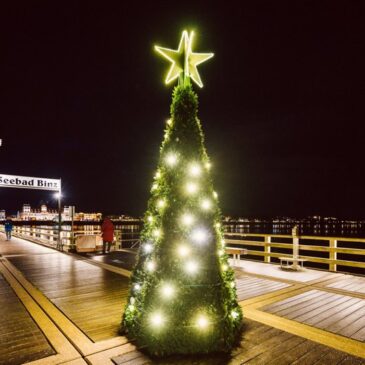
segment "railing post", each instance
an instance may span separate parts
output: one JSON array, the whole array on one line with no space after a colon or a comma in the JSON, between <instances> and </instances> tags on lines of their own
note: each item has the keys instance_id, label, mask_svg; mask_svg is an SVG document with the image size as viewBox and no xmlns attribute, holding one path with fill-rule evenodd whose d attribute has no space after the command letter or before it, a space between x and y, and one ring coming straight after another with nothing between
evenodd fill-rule
<instances>
[{"instance_id":1,"label":"railing post","mask_svg":"<svg viewBox=\"0 0 365 365\"><path fill-rule=\"evenodd\" d=\"M265 235L265 239L264 250L265 253L264 260L265 263L270 263L271 261L271 255L270 257L271 249L271 245L270 247L271 241L271 236L269 236Z\"/></svg>"},{"instance_id":2,"label":"railing post","mask_svg":"<svg viewBox=\"0 0 365 365\"><path fill-rule=\"evenodd\" d=\"M337 265L336 263L331 260L333 260L337 261L337 240L331 238L329 241L329 258L331 261L329 265L329 271L333 271L336 272L337 270Z\"/></svg>"}]
</instances>

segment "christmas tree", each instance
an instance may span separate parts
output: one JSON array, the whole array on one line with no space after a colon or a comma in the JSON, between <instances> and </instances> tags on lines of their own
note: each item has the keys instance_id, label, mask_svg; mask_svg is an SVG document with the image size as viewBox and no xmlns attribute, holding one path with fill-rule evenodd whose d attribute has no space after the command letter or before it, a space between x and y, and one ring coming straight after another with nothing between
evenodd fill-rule
<instances>
[{"instance_id":1,"label":"christmas tree","mask_svg":"<svg viewBox=\"0 0 365 365\"><path fill-rule=\"evenodd\" d=\"M146 348L149 353L156 355L204 353L218 351L229 351L236 341L241 329L242 313L237 301L233 269L230 268L225 250L225 246L217 195L214 190L210 174L211 165L204 146L204 138L200 122L197 117L198 99L192 88L191 79L200 86L202 85L196 66L212 56L208 53L192 53L193 33L184 32L177 51L156 46L156 50L172 63L166 79L166 84L178 78L179 82L174 90L171 108L171 118L167 123L163 142L160 151L160 157L152 188L141 236L141 245L137 259L137 263L133 271L129 296L122 322L122 328L129 338L135 340L138 346Z\"/></svg>"}]
</instances>

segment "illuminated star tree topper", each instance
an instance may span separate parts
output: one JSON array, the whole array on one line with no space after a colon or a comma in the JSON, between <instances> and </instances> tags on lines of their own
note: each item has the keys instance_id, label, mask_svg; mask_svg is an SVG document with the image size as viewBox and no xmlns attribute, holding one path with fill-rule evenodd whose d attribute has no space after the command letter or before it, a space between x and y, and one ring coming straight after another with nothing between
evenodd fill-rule
<instances>
[{"instance_id":1,"label":"illuminated star tree topper","mask_svg":"<svg viewBox=\"0 0 365 365\"><path fill-rule=\"evenodd\" d=\"M185 84L191 78L199 87L203 87L203 85L197 67L200 64L213 57L214 53L196 53L192 51L192 46L194 35L194 31L190 31L190 35L184 30L177 50L174 50L158 46L155 46L155 50L161 54L165 58L171 62L171 66L166 77L165 81L166 85L178 78Z\"/></svg>"}]
</instances>

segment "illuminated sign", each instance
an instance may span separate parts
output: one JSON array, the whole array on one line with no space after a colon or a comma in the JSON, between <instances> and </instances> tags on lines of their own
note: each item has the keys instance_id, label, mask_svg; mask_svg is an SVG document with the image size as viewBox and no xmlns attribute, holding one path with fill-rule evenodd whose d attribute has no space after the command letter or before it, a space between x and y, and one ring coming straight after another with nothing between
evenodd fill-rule
<instances>
[{"instance_id":1,"label":"illuminated sign","mask_svg":"<svg viewBox=\"0 0 365 365\"><path fill-rule=\"evenodd\" d=\"M196 53L192 51L192 47L194 32L191 32L190 35L184 30L177 50L156 46L155 45L155 50L172 63L164 83L167 84L178 78L182 72L184 73L184 77L190 77L199 87L204 87L197 69L198 65L213 57L214 53Z\"/></svg>"},{"instance_id":2,"label":"illuminated sign","mask_svg":"<svg viewBox=\"0 0 365 365\"><path fill-rule=\"evenodd\" d=\"M34 177L30 177L10 175L0 174L0 187L10 187L17 188L36 189L43 190L60 191L61 189L61 179L54 179Z\"/></svg>"}]
</instances>

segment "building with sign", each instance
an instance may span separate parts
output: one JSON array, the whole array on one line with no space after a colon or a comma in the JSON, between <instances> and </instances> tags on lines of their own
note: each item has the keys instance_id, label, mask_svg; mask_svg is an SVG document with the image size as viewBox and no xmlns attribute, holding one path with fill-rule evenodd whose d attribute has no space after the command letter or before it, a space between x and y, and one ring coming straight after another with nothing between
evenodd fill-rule
<instances>
[{"instance_id":1,"label":"building with sign","mask_svg":"<svg viewBox=\"0 0 365 365\"><path fill-rule=\"evenodd\" d=\"M49 209L45 204L41 205L40 209L32 209L30 204L23 204L22 211L18 212L17 217L18 220L27 221L51 221L58 220L58 210L54 209ZM102 218L102 213L93 213L75 212L73 217L74 221L100 221ZM62 211L61 215L62 221L72 221L72 207L68 206L65 206Z\"/></svg>"}]
</instances>

